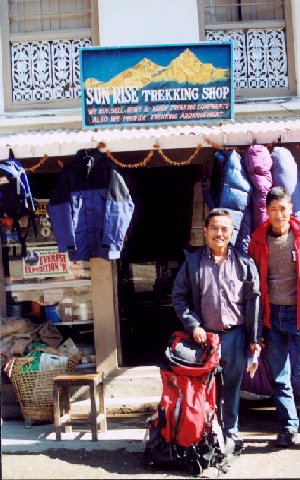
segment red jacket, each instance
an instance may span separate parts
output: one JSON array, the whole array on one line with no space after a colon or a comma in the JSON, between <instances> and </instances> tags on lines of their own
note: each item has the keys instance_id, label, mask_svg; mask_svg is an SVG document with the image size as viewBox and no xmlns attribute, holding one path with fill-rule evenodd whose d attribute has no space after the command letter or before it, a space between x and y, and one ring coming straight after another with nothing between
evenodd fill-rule
<instances>
[{"instance_id":1,"label":"red jacket","mask_svg":"<svg viewBox=\"0 0 300 480\"><path fill-rule=\"evenodd\" d=\"M267 283L268 265L268 254L267 233L270 226L269 220L267 220L259 227L253 233L248 249L249 254L254 260L259 271L260 281L260 287L262 303L263 319L264 325L271 329L270 316L269 296ZM297 271L297 328L300 329L300 221L291 215L290 224L294 235L295 251L296 255Z\"/></svg>"}]
</instances>

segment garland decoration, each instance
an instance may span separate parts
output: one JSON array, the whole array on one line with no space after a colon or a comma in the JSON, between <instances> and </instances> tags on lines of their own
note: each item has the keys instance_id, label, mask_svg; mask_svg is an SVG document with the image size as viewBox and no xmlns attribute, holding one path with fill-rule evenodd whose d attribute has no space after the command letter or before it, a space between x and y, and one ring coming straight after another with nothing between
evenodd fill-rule
<instances>
[{"instance_id":1,"label":"garland decoration","mask_svg":"<svg viewBox=\"0 0 300 480\"><path fill-rule=\"evenodd\" d=\"M121 168L130 168L128 169L144 167L148 164L154 155L155 151L157 151L161 158L168 164L174 166L183 166L191 164L192 162L198 154L203 145L198 144L194 152L186 159L182 161L175 161L168 157L158 143L155 143L144 159L139 162L133 164L127 163L123 163L114 156L111 151L107 150L105 142L98 142L98 149L103 149L108 158ZM249 145L245 145L241 147L233 146L221 146L211 141L206 137L204 137L205 143L210 147L216 150L223 151L235 149L239 154L244 154ZM48 155L44 154L37 164L24 170L27 172L33 173L49 159ZM274 141L264 145L271 151L276 145L281 145L281 142ZM64 164L62 160L58 159L57 160L58 167L61 169ZM300 144L296 144L296 149L300 150ZM256 140L252 143L256 145ZM281 138L277 139L281 141Z\"/></svg>"},{"instance_id":2,"label":"garland decoration","mask_svg":"<svg viewBox=\"0 0 300 480\"><path fill-rule=\"evenodd\" d=\"M122 168L135 168L144 167L148 164L150 160L153 156L154 152L153 150L150 150L146 157L140 162L133 164L125 164L115 158L112 153L108 150L105 151L106 155L117 165Z\"/></svg>"},{"instance_id":3,"label":"garland decoration","mask_svg":"<svg viewBox=\"0 0 300 480\"><path fill-rule=\"evenodd\" d=\"M192 161L198 154L203 145L199 144L196 148L194 153L190 155L187 159L180 162L177 162L170 159L163 151L159 146L160 145L154 145L158 152L165 162L173 166L182 166L190 164Z\"/></svg>"},{"instance_id":4,"label":"garland decoration","mask_svg":"<svg viewBox=\"0 0 300 480\"><path fill-rule=\"evenodd\" d=\"M236 146L222 146L222 147L215 143L211 141L207 138L205 136L205 140L208 145L212 148L216 150L222 151L235 149L237 151L243 151L240 149L238 150Z\"/></svg>"},{"instance_id":5,"label":"garland decoration","mask_svg":"<svg viewBox=\"0 0 300 480\"><path fill-rule=\"evenodd\" d=\"M33 173L48 160L48 156L49 155L45 154L44 155L40 161L35 166L28 168L25 169L26 173L27 171Z\"/></svg>"}]
</instances>

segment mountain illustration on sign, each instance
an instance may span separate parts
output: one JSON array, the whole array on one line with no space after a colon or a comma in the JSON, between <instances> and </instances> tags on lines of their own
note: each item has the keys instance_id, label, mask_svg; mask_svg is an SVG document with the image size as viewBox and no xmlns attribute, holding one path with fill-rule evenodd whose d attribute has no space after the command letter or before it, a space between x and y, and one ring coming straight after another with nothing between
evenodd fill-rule
<instances>
[{"instance_id":1,"label":"mountain illustration on sign","mask_svg":"<svg viewBox=\"0 0 300 480\"><path fill-rule=\"evenodd\" d=\"M171 61L169 65L165 66L158 65L147 58L144 58L134 66L121 72L107 82L103 82L93 78L87 78L84 84L85 89L92 88L107 88L111 91L113 87L119 87L134 86L139 89L154 83L169 82L200 84L218 81L227 79L231 76L229 69L219 68L210 63L203 63L197 57L188 47L180 55Z\"/></svg>"}]
</instances>

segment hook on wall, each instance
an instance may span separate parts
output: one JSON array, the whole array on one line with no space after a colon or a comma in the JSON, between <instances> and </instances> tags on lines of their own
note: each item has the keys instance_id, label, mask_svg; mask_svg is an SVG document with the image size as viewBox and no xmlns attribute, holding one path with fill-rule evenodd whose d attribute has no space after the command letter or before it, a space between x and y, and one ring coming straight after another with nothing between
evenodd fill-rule
<instances>
[{"instance_id":1,"label":"hook on wall","mask_svg":"<svg viewBox=\"0 0 300 480\"><path fill-rule=\"evenodd\" d=\"M107 147L105 142L101 141L99 142L98 143L98 148L101 152L105 152L106 151L106 147Z\"/></svg>"}]
</instances>

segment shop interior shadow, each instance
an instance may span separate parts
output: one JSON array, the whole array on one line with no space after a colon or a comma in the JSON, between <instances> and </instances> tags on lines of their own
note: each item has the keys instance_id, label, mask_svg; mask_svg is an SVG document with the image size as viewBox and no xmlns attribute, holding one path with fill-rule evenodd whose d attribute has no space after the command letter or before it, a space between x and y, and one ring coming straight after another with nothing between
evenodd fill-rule
<instances>
[{"instance_id":1,"label":"shop interior shadow","mask_svg":"<svg viewBox=\"0 0 300 480\"><path fill-rule=\"evenodd\" d=\"M123 366L159 365L163 359L163 354L169 337L176 329L182 329L181 322L177 319L171 303L172 286L178 270L184 259L184 248L191 249L189 244L193 206L194 185L201 177L201 165L194 165L185 167L173 168L168 167L144 168L130 170L125 179L135 204L135 210L121 258L118 262L118 294Z\"/></svg>"}]
</instances>

